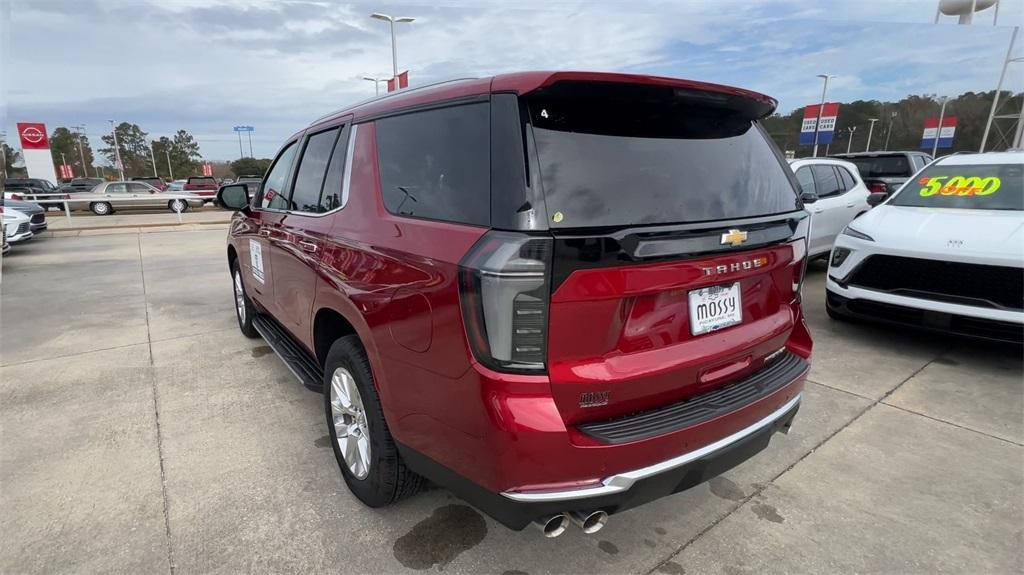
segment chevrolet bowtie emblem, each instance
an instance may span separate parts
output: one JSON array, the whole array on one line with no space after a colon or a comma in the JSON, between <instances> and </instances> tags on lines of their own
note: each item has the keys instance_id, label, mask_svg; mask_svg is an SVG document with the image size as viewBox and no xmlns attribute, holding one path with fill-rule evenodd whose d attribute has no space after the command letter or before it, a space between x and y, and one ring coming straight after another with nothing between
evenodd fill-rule
<instances>
[{"instance_id":1,"label":"chevrolet bowtie emblem","mask_svg":"<svg viewBox=\"0 0 1024 575\"><path fill-rule=\"evenodd\" d=\"M735 229L731 229L726 233L722 234L720 242L722 245L729 244L733 246L738 246L746 241L748 235L746 231Z\"/></svg>"}]
</instances>

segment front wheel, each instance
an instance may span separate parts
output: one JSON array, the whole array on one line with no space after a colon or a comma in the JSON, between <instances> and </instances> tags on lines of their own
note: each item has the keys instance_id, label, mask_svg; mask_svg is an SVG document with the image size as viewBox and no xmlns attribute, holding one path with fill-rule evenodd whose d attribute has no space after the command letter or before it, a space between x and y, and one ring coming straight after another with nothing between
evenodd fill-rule
<instances>
[{"instance_id":1,"label":"front wheel","mask_svg":"<svg viewBox=\"0 0 1024 575\"><path fill-rule=\"evenodd\" d=\"M113 210L110 204L105 202L99 202L91 204L90 209L94 214L102 216L111 214Z\"/></svg>"},{"instance_id":2,"label":"front wheel","mask_svg":"<svg viewBox=\"0 0 1024 575\"><path fill-rule=\"evenodd\" d=\"M355 496L370 507L381 507L413 494L420 489L423 479L408 468L399 454L384 417L367 356L357 336L352 335L339 338L331 347L326 358L324 373L324 406L333 450L346 483Z\"/></svg>"},{"instance_id":3,"label":"front wheel","mask_svg":"<svg viewBox=\"0 0 1024 575\"><path fill-rule=\"evenodd\" d=\"M188 203L183 200L179 199L175 199L168 203L168 207L171 211L176 213L185 212L189 207Z\"/></svg>"},{"instance_id":4,"label":"front wheel","mask_svg":"<svg viewBox=\"0 0 1024 575\"><path fill-rule=\"evenodd\" d=\"M236 316L240 330L246 337L253 338L259 337L259 334L253 325L253 306L251 301L248 297L245 292L239 265L236 260L231 266L232 272L234 296Z\"/></svg>"}]
</instances>

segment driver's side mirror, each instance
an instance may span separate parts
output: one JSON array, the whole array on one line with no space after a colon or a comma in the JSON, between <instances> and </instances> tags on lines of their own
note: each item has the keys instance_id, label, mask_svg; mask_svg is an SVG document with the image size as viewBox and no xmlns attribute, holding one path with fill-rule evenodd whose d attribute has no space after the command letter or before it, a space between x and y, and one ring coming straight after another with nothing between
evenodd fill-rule
<instances>
[{"instance_id":1,"label":"driver's side mirror","mask_svg":"<svg viewBox=\"0 0 1024 575\"><path fill-rule=\"evenodd\" d=\"M887 197L887 194L883 192L874 192L869 195L867 199L868 206L874 207L884 202Z\"/></svg>"},{"instance_id":2,"label":"driver's side mirror","mask_svg":"<svg viewBox=\"0 0 1024 575\"><path fill-rule=\"evenodd\" d=\"M810 192L801 192L800 197L802 203L807 204L812 204L818 201L819 197L815 194Z\"/></svg>"},{"instance_id":3,"label":"driver's side mirror","mask_svg":"<svg viewBox=\"0 0 1024 575\"><path fill-rule=\"evenodd\" d=\"M217 200L219 205L231 210L238 211L247 211L249 206L249 199L246 184L232 184L220 187L217 196Z\"/></svg>"}]
</instances>

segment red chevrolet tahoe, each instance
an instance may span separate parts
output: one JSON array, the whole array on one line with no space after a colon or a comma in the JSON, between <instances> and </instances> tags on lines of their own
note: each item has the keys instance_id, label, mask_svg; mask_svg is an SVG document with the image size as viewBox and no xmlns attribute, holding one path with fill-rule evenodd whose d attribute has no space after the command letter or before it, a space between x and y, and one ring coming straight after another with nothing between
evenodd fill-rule
<instances>
[{"instance_id":1,"label":"red chevrolet tahoe","mask_svg":"<svg viewBox=\"0 0 1024 575\"><path fill-rule=\"evenodd\" d=\"M720 85L651 76L569 72L528 72L444 83L387 95L318 119L284 143L251 204L243 184L221 187L220 204L234 209L227 249L239 326L247 337L262 336L306 386L323 392L325 416L337 461L350 490L369 506L383 506L415 492L427 477L515 530L533 523L553 537L573 523L593 533L614 513L687 489L729 469L764 449L775 432L787 431L799 407L812 346L800 305L809 224L791 170L757 121L773 112L776 101L758 93Z\"/></svg>"},{"instance_id":2,"label":"red chevrolet tahoe","mask_svg":"<svg viewBox=\"0 0 1024 575\"><path fill-rule=\"evenodd\" d=\"M215 199L219 186L215 178L206 176L193 176L188 178L183 187L184 191L192 193L203 198L204 202L212 201Z\"/></svg>"}]
</instances>

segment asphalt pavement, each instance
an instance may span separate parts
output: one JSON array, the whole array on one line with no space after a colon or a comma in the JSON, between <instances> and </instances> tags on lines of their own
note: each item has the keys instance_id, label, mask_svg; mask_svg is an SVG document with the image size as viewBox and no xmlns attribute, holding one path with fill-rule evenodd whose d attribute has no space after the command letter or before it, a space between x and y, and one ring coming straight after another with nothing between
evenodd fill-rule
<instances>
[{"instance_id":1,"label":"asphalt pavement","mask_svg":"<svg viewBox=\"0 0 1024 575\"><path fill-rule=\"evenodd\" d=\"M813 265L805 289L805 308L815 341L813 365L800 413L789 435L776 435L768 449L723 476L681 494L613 516L604 531L588 536L573 528L558 539L545 539L535 530L511 532L438 487L386 509L367 509L347 492L330 448L320 397L302 387L262 341L246 339L236 328L225 255L225 229L194 226L173 231L155 230L40 238L16 247L3 261L0 336L0 573L413 572L520 574L577 573L1019 573L1024 569L1024 389L1020 349L881 327L830 321L824 313L824 265Z\"/></svg>"}]
</instances>

